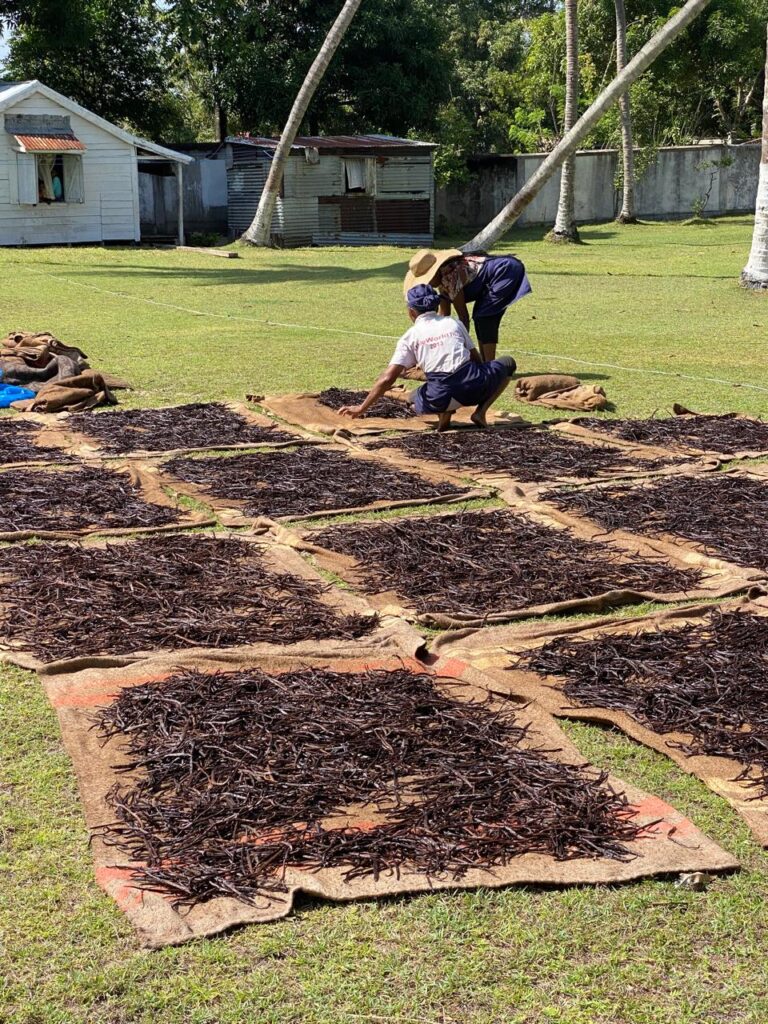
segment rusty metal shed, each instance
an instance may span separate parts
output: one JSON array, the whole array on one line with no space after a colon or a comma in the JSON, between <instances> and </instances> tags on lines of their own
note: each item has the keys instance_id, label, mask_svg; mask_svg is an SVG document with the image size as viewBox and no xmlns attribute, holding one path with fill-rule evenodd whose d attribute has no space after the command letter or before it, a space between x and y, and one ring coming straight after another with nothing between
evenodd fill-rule
<instances>
[{"instance_id":1,"label":"rusty metal shed","mask_svg":"<svg viewBox=\"0 0 768 1024\"><path fill-rule=\"evenodd\" d=\"M434 230L434 203L433 144L384 135L297 137L288 160L271 230L277 243L286 246L321 245L393 245L418 246L431 244ZM227 167L229 222L230 233L236 238L251 226L278 140L251 135L232 137L227 140Z\"/></svg>"}]
</instances>

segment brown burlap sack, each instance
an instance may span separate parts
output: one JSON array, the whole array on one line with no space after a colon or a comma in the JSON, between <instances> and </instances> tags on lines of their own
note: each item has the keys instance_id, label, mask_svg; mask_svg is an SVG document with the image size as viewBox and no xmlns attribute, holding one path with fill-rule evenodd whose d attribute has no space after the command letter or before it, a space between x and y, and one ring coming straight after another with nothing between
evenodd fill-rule
<instances>
[{"instance_id":1,"label":"brown burlap sack","mask_svg":"<svg viewBox=\"0 0 768 1024\"><path fill-rule=\"evenodd\" d=\"M0 542L24 541L32 539L51 540L65 540L96 534L113 537L160 533L215 525L215 520L208 512L184 507L168 495L161 484L148 466L140 464L129 465L114 463L105 468L105 472L122 474L140 490L140 497L149 504L175 509L177 514L173 522L164 525L148 526L118 526L101 524L95 520L92 525L77 529L37 529L7 530L0 519ZM28 470L37 473L60 473L76 475L82 467L68 464L61 465L47 464ZM13 472L18 468L14 465L4 471Z\"/></svg>"},{"instance_id":2,"label":"brown burlap sack","mask_svg":"<svg viewBox=\"0 0 768 1024\"><path fill-rule=\"evenodd\" d=\"M362 566L355 558L321 547L312 541L313 530L286 529L275 524L271 532L277 542L310 554L320 568L337 576L362 592L373 607L436 629L467 627L479 628L491 624L515 621L546 615L592 614L648 601L672 604L682 601L714 599L750 591L759 595L764 573L739 568L695 552L678 551L674 544L652 543L637 537L627 538L614 554L629 564L636 558L660 560L680 568L694 567L701 569L702 577L698 586L686 592L641 591L628 588L619 588L590 596L513 608L499 608L491 613L480 615L473 611L420 612L405 595L392 591L373 592L366 584ZM606 535L573 521L567 533L581 540L603 541ZM552 519L538 513L535 506L519 506L518 511L530 514L530 518L553 530L555 535L564 528ZM574 581L574 593L578 582L579 565L569 560L562 563L564 579ZM414 573L423 567L423 553L414 551ZM440 513L430 517L438 531ZM515 559L515 551L510 551L510 560ZM408 522L402 516L398 522Z\"/></svg>"},{"instance_id":3,"label":"brown burlap sack","mask_svg":"<svg viewBox=\"0 0 768 1024\"><path fill-rule=\"evenodd\" d=\"M266 897L253 906L231 898L217 898L186 911L177 911L164 895L135 887L131 866L118 848L106 845L97 830L113 818L106 797L113 785L127 777L115 770L126 758L118 738L102 746L97 732L91 728L94 711L111 702L121 689L167 678L180 669L197 669L208 672L260 668L273 674L313 665L353 672L376 668L426 670L421 663L360 647L353 659L330 658L321 651L296 658L281 652L268 657L243 649L239 653L183 651L117 668L96 667L72 673L42 676L46 692L57 713L65 746L74 765L86 820L93 837L91 846L97 883L109 894L134 925L143 944L155 948L213 935L234 925L271 921L288 915L299 892L334 901L376 898L395 894L526 884L612 884L660 874L697 871L719 871L737 868L738 861L710 840L670 805L613 777L607 783L628 795L637 823L648 827L638 840L627 844L632 857L625 861L583 858L560 861L539 853L518 856L493 870L471 868L459 879L408 870L345 881L343 868L327 868L315 871L286 868L284 879L287 891L278 899ZM530 725L524 746L544 748L561 762L583 766L585 760L550 717L533 705L520 711L520 721ZM453 660L430 667L438 682L454 699L483 700L494 683L475 669ZM359 811L344 818L349 827L362 822Z\"/></svg>"},{"instance_id":4,"label":"brown burlap sack","mask_svg":"<svg viewBox=\"0 0 768 1024\"><path fill-rule=\"evenodd\" d=\"M564 421L552 425L555 429L584 438L606 440L618 446L628 446L638 450L645 449L648 455L670 455L694 457L705 456L723 461L744 460L765 457L768 453L767 448L752 448L730 453L715 448L709 449L682 442L671 441L663 446L624 440L570 421ZM681 417L700 415L676 403L672 406L674 414ZM725 414L746 422L763 423L758 418L735 414Z\"/></svg>"},{"instance_id":5,"label":"brown burlap sack","mask_svg":"<svg viewBox=\"0 0 768 1024\"><path fill-rule=\"evenodd\" d=\"M603 635L632 634L661 630L671 630L684 625L701 623L712 610L712 605L682 607L635 618L606 617L572 623L541 623L521 624L477 630L466 629L447 632L433 642L432 651L444 660L470 661L488 675L492 691L524 700L533 700L555 716L616 726L632 738L669 757L685 771L696 776L717 794L725 798L743 817L760 843L768 847L768 798L755 799L755 788L736 780L744 766L729 758L699 755L689 756L671 744L691 742L691 737L681 733L658 734L624 712L602 707L576 707L562 692L563 678L546 676L514 667L520 654L542 646L560 635L587 640ZM742 600L720 605L721 610L739 610L768 616L768 602L762 597L756 601Z\"/></svg>"},{"instance_id":6,"label":"brown burlap sack","mask_svg":"<svg viewBox=\"0 0 768 1024\"><path fill-rule=\"evenodd\" d=\"M644 550L683 565L703 566L713 569L721 578L726 589L720 591L719 597L745 590L745 584L763 583L768 575L765 569L751 569L708 554L706 546L673 534L661 534L654 536L621 529L608 530L603 526L580 515L564 511L542 497L514 488L510 488L503 492L504 500L527 510L537 520L566 528L588 539L603 541L628 552ZM747 470L740 468L724 470L722 475L733 474L764 480L768 475L760 466ZM677 471L692 476L697 476L701 466L693 465ZM653 485L654 479L637 481L637 488ZM736 583L736 589L731 589L730 582ZM586 484L584 488L591 488L594 484Z\"/></svg>"},{"instance_id":7,"label":"brown burlap sack","mask_svg":"<svg viewBox=\"0 0 768 1024\"><path fill-rule=\"evenodd\" d=\"M545 482L525 481L516 476L514 454L510 454L509 469L481 469L467 465L452 465L412 455L396 447L370 447L379 442L381 438L362 438L339 430L333 438L337 443L345 444L358 453L367 453L407 472L423 474L428 473L448 481L462 481L473 480L482 486L513 490L514 494L533 499L559 485L582 484L588 482L630 480L688 473L712 472L722 465L718 459L704 457L682 464L652 465L657 456L649 456L646 450L613 445L608 439L575 437L571 440L575 446L581 445L587 448L620 448L622 455L633 458L636 464L633 468L618 467L596 472L587 479L564 474L556 476ZM527 421L499 420L492 429L494 432L529 428L535 431L542 429Z\"/></svg>"},{"instance_id":8,"label":"brown burlap sack","mask_svg":"<svg viewBox=\"0 0 768 1024\"><path fill-rule=\"evenodd\" d=\"M58 378L44 385L33 399L27 399L13 403L13 407L21 411L51 414L65 410L80 411L100 406L117 404L117 400L102 375L92 370L86 369L77 375Z\"/></svg>"},{"instance_id":9,"label":"brown burlap sack","mask_svg":"<svg viewBox=\"0 0 768 1024\"><path fill-rule=\"evenodd\" d=\"M456 503L489 496L488 489L473 488L460 478L454 477L453 483L464 489L456 494L440 495L429 498L417 498L397 500L377 500L361 505L316 510L302 514L271 517L274 522L298 522L319 517L330 517L383 509L392 509L400 507ZM253 515L246 512L247 501L224 498L213 495L204 486L182 481L163 468L163 463L158 462L155 470L162 485L201 502L216 510L219 521L227 527L249 526L264 522L266 517L262 515ZM378 463L374 454L361 449L352 453L346 444L334 445L329 443L323 446L325 451L339 451L356 460ZM422 478L435 483L446 483L446 474L437 471L433 468L419 473Z\"/></svg>"},{"instance_id":10,"label":"brown burlap sack","mask_svg":"<svg viewBox=\"0 0 768 1024\"><path fill-rule=\"evenodd\" d=\"M288 422L320 434L334 434L340 429L349 434L362 435L396 431L423 431L437 428L438 416L414 416L408 419L388 419L372 416L353 420L318 402L318 393L305 393L269 396L259 399L259 404L273 414ZM457 410L451 423L456 427L472 428L470 417L475 407L468 407ZM508 415L498 414L491 410L486 419L490 423L519 418ZM387 393L386 397L405 401L406 389L395 387Z\"/></svg>"},{"instance_id":11,"label":"brown burlap sack","mask_svg":"<svg viewBox=\"0 0 768 1024\"><path fill-rule=\"evenodd\" d=\"M421 634L401 618L381 613L374 628L360 640L348 639L300 642L287 646L265 643L247 646L250 652L271 656L278 652L289 652L299 657L323 652L330 657L353 657L361 645L372 651L384 652L395 650L415 656L424 650L425 642ZM130 666L134 661L157 655L173 660L177 655L170 653L164 654L161 649L144 650L138 649L130 654L116 655L108 651L82 650L79 655L46 662L24 646L22 640L0 640L0 660L47 675L75 672L90 667ZM238 539L253 545L262 557L265 568L279 574L289 574L312 583L327 583L299 553L285 546L275 545L265 526L260 535L237 535ZM321 597L322 603L333 609L341 616L353 614L372 617L376 612L365 599L339 587L329 585ZM220 657L223 663L229 659L235 665L242 649L238 647L221 650L195 649L202 656ZM81 542L86 547L104 548L108 541L92 537ZM4 604L0 596L0 617L15 615L15 609ZM118 546L132 543L130 538L109 542ZM182 643L170 629L170 638L178 648ZM225 537L226 533L218 532L210 536ZM126 574L126 587L130 586L130 577ZM130 637L130 624L126 622L126 631Z\"/></svg>"},{"instance_id":12,"label":"brown burlap sack","mask_svg":"<svg viewBox=\"0 0 768 1024\"><path fill-rule=\"evenodd\" d=\"M157 456L170 457L215 449L221 451L260 448L281 448L306 444L322 444L323 440L303 431L282 424L249 408L245 404L233 401L220 403L251 425L278 434L291 434L291 440L268 440L239 444L218 443L204 447L188 447L169 449L153 447L149 438L146 446L116 456L109 453L96 437L92 437L72 425L68 412L63 412L53 420L48 436L50 442L61 448L84 459L96 457L100 458L141 459ZM121 412L111 414L121 416Z\"/></svg>"}]
</instances>

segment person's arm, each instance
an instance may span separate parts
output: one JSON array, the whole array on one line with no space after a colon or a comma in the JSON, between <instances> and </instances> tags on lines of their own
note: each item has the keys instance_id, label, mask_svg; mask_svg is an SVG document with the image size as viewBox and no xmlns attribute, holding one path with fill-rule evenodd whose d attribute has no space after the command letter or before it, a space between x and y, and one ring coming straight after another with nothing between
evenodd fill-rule
<instances>
[{"instance_id":1,"label":"person's arm","mask_svg":"<svg viewBox=\"0 0 768 1024\"><path fill-rule=\"evenodd\" d=\"M399 364L393 363L381 374L362 403L355 406L346 406L339 409L339 414L353 418L361 416L381 397L390 389L406 367Z\"/></svg>"},{"instance_id":2,"label":"person's arm","mask_svg":"<svg viewBox=\"0 0 768 1024\"><path fill-rule=\"evenodd\" d=\"M466 329L469 330L470 320L466 302L464 296L464 292L462 288L454 297L452 301L459 319Z\"/></svg>"}]
</instances>

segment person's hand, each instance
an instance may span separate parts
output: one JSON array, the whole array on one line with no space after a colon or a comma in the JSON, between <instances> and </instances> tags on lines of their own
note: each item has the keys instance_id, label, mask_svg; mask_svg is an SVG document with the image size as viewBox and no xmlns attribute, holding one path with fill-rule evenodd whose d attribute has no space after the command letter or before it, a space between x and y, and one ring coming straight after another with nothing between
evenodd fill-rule
<instances>
[{"instance_id":1,"label":"person's hand","mask_svg":"<svg viewBox=\"0 0 768 1024\"><path fill-rule=\"evenodd\" d=\"M347 406L341 407L338 411L340 415L352 418L357 418L363 414L363 405Z\"/></svg>"}]
</instances>

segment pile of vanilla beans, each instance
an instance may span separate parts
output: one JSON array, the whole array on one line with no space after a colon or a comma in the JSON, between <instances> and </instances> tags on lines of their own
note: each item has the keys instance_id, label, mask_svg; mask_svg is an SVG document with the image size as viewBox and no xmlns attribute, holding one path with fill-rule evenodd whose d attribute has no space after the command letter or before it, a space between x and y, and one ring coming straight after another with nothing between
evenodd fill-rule
<instances>
[{"instance_id":1,"label":"pile of vanilla beans","mask_svg":"<svg viewBox=\"0 0 768 1024\"><path fill-rule=\"evenodd\" d=\"M517 664L549 678L558 676L565 697L576 706L623 711L658 734L675 733L687 736L673 744L690 755L706 754L733 758L745 767L739 778L751 782L761 797L768 793L768 618L744 612L722 612L714 609L703 624L627 635L600 635L588 641L561 637L519 658Z\"/></svg>"},{"instance_id":2,"label":"pile of vanilla beans","mask_svg":"<svg viewBox=\"0 0 768 1024\"><path fill-rule=\"evenodd\" d=\"M93 528L130 528L163 526L177 522L179 513L175 508L151 504L142 495L141 490L125 473L84 466L71 470L28 469L22 473L12 470L0 473L0 506L2 513L0 532L45 531L63 531Z\"/></svg>"},{"instance_id":3,"label":"pile of vanilla beans","mask_svg":"<svg viewBox=\"0 0 768 1024\"><path fill-rule=\"evenodd\" d=\"M67 426L97 441L104 450L113 454L122 454L137 451L161 452L182 449L227 447L233 445L254 445L295 440L293 436L276 428L254 425L221 403L194 403L175 407L151 409L135 409L101 413L82 413L69 416Z\"/></svg>"},{"instance_id":4,"label":"pile of vanilla beans","mask_svg":"<svg viewBox=\"0 0 768 1024\"><path fill-rule=\"evenodd\" d=\"M324 668L304 668L279 675L256 670L211 674L193 671L126 689L96 716L95 725L105 742L114 738L122 748L128 780L113 787L108 799L115 819L100 831L106 843L117 845L137 867L135 877L141 886L173 895L176 904L190 906L220 895L250 902L285 891L284 868L342 868L346 880L409 870L461 878L469 869L503 865L522 853L539 853L561 860L578 857L628 859L626 844L638 836L625 795L612 791L603 774L550 759L550 753L521 747L527 733L508 706L458 700L447 682L439 689L431 676L401 669L343 673Z\"/></svg>"},{"instance_id":5,"label":"pile of vanilla beans","mask_svg":"<svg viewBox=\"0 0 768 1024\"><path fill-rule=\"evenodd\" d=\"M574 422L591 430L605 433L622 440L639 442L662 447L675 444L702 451L711 451L733 454L741 451L768 452L768 423L741 417L733 413L720 415L689 415L655 419L624 419L576 418Z\"/></svg>"},{"instance_id":6,"label":"pile of vanilla beans","mask_svg":"<svg viewBox=\"0 0 768 1024\"><path fill-rule=\"evenodd\" d=\"M57 463L73 462L72 457L57 449L36 447L35 440L41 428L36 424L23 421L12 421L4 417L0 423L0 465L9 464L50 460Z\"/></svg>"},{"instance_id":7,"label":"pile of vanilla beans","mask_svg":"<svg viewBox=\"0 0 768 1024\"><path fill-rule=\"evenodd\" d=\"M25 547L22 557L16 548L0 549L0 576L3 580L3 612L0 618L0 636L5 643L30 651L46 662L83 655L109 654L117 655L154 650L174 650L191 647L228 647L260 642L291 644L301 641L360 637L376 626L375 616L342 615L320 599L328 588L319 583L269 569L255 546L242 540L191 534L149 538L101 547L46 543Z\"/></svg>"},{"instance_id":8,"label":"pile of vanilla beans","mask_svg":"<svg viewBox=\"0 0 768 1024\"><path fill-rule=\"evenodd\" d=\"M391 419L410 419L413 415L413 410L408 403L385 395L379 399L363 414L362 418L375 417ZM333 387L323 391L317 396L317 400L321 405L336 410L346 406L353 406L361 404L367 396L368 392L364 391L349 390Z\"/></svg>"},{"instance_id":9,"label":"pile of vanilla beans","mask_svg":"<svg viewBox=\"0 0 768 1024\"><path fill-rule=\"evenodd\" d=\"M459 430L442 433L422 433L376 441L370 447L380 449L396 449L413 458L440 462L456 468L508 473L522 482L550 481L564 478L589 478L593 476L655 470L674 463L672 459L639 459L616 447L598 447L568 439L561 434L543 429L498 429L484 431Z\"/></svg>"},{"instance_id":10,"label":"pile of vanilla beans","mask_svg":"<svg viewBox=\"0 0 768 1024\"><path fill-rule=\"evenodd\" d=\"M370 592L394 591L422 612L483 614L596 595L619 588L658 593L682 593L696 587L702 578L699 570L675 568L659 560L623 557L608 545L582 540L508 510L492 510L328 527L311 535L311 542L355 558L364 588Z\"/></svg>"},{"instance_id":11,"label":"pile of vanilla beans","mask_svg":"<svg viewBox=\"0 0 768 1024\"><path fill-rule=\"evenodd\" d=\"M655 535L670 534L701 545L707 553L744 566L768 570L768 548L765 541L765 531L768 520L768 482L734 474L714 474L704 477L670 477L651 485L633 486L608 485L582 489L551 491L543 497L565 511L586 516L609 530L620 529Z\"/></svg>"},{"instance_id":12,"label":"pile of vanilla beans","mask_svg":"<svg viewBox=\"0 0 768 1024\"><path fill-rule=\"evenodd\" d=\"M249 515L283 516L312 514L342 508L366 506L377 501L421 500L462 493L462 489L446 482L429 482L414 474L402 472L377 462L354 458L343 452L311 446L274 452L200 458L177 457L167 464L167 470L180 480L200 486L208 494L217 498L244 503L244 512Z\"/></svg>"}]
</instances>

